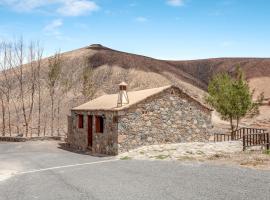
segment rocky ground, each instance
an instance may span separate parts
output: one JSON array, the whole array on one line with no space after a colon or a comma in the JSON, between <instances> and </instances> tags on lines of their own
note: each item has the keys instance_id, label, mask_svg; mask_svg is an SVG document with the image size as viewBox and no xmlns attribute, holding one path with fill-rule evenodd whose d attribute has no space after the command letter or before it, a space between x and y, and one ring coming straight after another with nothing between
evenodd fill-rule
<instances>
[{"instance_id":1,"label":"rocky ground","mask_svg":"<svg viewBox=\"0 0 270 200\"><path fill-rule=\"evenodd\" d=\"M158 145L146 146L118 155L118 158L122 160L127 160L131 159L140 160L164 160L168 161L170 160L187 161L210 162L213 164L223 164L243 166L254 168L270 170L270 157L269 152L263 151L259 148L255 149L251 149L244 152L242 150L242 143L237 141L229 142L211 143L201 143L197 142L193 143L166 144L162 145Z\"/></svg>"}]
</instances>

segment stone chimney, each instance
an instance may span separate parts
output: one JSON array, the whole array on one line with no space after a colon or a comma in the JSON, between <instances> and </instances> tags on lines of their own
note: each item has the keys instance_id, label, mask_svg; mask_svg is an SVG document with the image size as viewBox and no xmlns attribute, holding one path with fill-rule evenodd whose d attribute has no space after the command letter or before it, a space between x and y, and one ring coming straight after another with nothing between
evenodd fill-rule
<instances>
[{"instance_id":1,"label":"stone chimney","mask_svg":"<svg viewBox=\"0 0 270 200\"><path fill-rule=\"evenodd\" d=\"M121 107L125 105L129 104L129 100L127 92L127 85L128 87L127 83L123 82L119 84L119 91L118 96L117 107Z\"/></svg>"}]
</instances>

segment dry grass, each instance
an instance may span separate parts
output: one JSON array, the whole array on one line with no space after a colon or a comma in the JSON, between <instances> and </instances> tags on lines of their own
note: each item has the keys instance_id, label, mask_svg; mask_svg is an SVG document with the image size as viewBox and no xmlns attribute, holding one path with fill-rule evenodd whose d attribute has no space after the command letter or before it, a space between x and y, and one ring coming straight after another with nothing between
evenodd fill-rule
<instances>
[{"instance_id":1,"label":"dry grass","mask_svg":"<svg viewBox=\"0 0 270 200\"><path fill-rule=\"evenodd\" d=\"M259 169L266 170L270 170L270 155L265 153L261 151L245 151L247 152L243 152L236 154L220 155L216 155L206 158L208 159L205 159L206 162L218 164L233 165L244 167Z\"/></svg>"}]
</instances>

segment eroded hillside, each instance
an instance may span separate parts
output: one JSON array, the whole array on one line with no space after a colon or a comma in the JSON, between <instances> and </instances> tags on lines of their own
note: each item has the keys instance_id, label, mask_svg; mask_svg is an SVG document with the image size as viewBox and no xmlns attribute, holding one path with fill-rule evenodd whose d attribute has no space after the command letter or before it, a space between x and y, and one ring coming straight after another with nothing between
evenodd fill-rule
<instances>
[{"instance_id":1,"label":"eroded hillside","mask_svg":"<svg viewBox=\"0 0 270 200\"><path fill-rule=\"evenodd\" d=\"M123 81L128 82L128 90L136 90L156 87L173 84L178 86L195 98L202 102L209 81L214 74L223 71L234 73L238 64L242 67L246 74L251 86L257 88L258 92L262 91L265 92L266 96L270 95L269 85L263 83L269 81L270 73L270 59L246 59L244 58L212 59L189 61L169 61L159 60L143 56L117 51L98 45L93 45L87 47L61 54L61 77L68 82L69 88L67 92L63 92L59 86L56 91L55 108L55 118L54 126L56 135L58 126L61 134L65 134L67 117L70 108L77 106L95 97L108 93L116 93L118 89L117 85ZM42 134L50 134L50 119L51 113L49 92L47 84L48 68L48 58L42 60L41 75L41 96L42 104L41 113L42 119L41 124ZM85 68L92 68L91 77L93 84L93 97L86 99L82 94L82 75ZM11 103L10 109L12 114L11 118L12 126L12 134L24 133L24 126L22 118L14 116L15 110ZM38 108L35 101L33 111L33 116L31 122L31 131L35 136L37 128L37 120ZM12 95L14 97L11 102L17 105L21 105L17 97L18 87L15 77L10 76L14 81ZM26 82L28 81L29 67L27 66L24 71L25 75L24 77ZM20 123L19 131L15 126Z\"/></svg>"}]
</instances>

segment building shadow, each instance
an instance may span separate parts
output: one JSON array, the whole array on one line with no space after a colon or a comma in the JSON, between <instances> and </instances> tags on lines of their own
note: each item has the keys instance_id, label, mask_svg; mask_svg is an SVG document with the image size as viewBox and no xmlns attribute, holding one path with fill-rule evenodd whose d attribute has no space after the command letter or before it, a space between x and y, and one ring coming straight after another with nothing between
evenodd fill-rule
<instances>
[{"instance_id":1,"label":"building shadow","mask_svg":"<svg viewBox=\"0 0 270 200\"><path fill-rule=\"evenodd\" d=\"M91 152L93 151L87 150L85 151L72 148L71 148L69 144L65 142L62 142L58 143L58 148L63 150L78 154L91 156L96 157L108 157L106 158L115 157L113 156L112 156L104 154L99 154Z\"/></svg>"}]
</instances>

